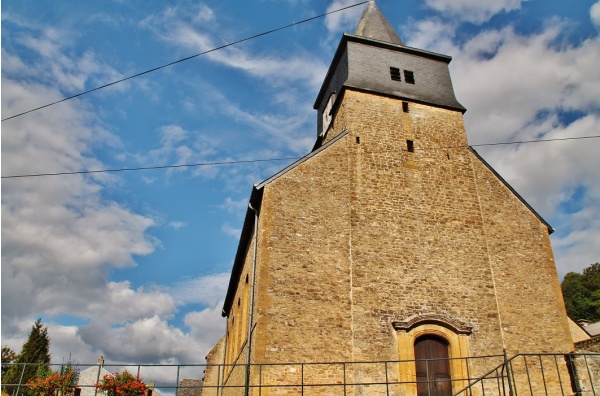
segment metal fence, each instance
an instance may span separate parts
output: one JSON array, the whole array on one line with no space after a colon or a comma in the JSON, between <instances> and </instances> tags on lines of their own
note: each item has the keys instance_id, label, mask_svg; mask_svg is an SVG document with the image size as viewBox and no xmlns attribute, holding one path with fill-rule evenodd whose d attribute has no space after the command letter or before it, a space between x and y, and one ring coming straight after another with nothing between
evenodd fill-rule
<instances>
[{"instance_id":1,"label":"metal fence","mask_svg":"<svg viewBox=\"0 0 600 396\"><path fill-rule=\"evenodd\" d=\"M415 374L416 361L333 362L232 365L181 365L71 364L79 374L79 383L75 394L81 396L100 396L95 386L105 375L126 370L135 375L139 375L148 386L150 396L159 396L314 395L383 395L387 396L408 395L456 395L467 396L490 395L514 396L525 395L600 395L600 354L521 354L508 359L504 356L499 355L453 359L445 359L451 368L451 378L441 379L429 376L419 379ZM28 396L26 383L3 383L1 388L12 396ZM423 360L428 370L442 359ZM440 385L448 385L452 393L439 393ZM65 364L51 364L53 371L59 371ZM20 367L21 372L25 372L26 364L12 364Z\"/></svg>"},{"instance_id":2,"label":"metal fence","mask_svg":"<svg viewBox=\"0 0 600 396\"><path fill-rule=\"evenodd\" d=\"M509 396L526 395L530 396L539 395L560 395L564 396L577 395L585 396L590 395L600 395L600 354L573 354L518 354L474 381L454 395L464 396L481 395L505 395Z\"/></svg>"}]
</instances>

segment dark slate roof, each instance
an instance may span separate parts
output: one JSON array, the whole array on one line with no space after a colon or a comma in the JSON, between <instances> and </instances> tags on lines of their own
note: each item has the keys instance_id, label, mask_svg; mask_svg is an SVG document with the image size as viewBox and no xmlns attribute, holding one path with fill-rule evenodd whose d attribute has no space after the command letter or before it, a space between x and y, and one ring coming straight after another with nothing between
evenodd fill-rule
<instances>
[{"instance_id":1,"label":"dark slate roof","mask_svg":"<svg viewBox=\"0 0 600 396\"><path fill-rule=\"evenodd\" d=\"M355 35L361 36L372 39L399 45L404 45L401 39L393 28L377 7L374 1L370 1L366 7L355 31Z\"/></svg>"},{"instance_id":2,"label":"dark slate roof","mask_svg":"<svg viewBox=\"0 0 600 396\"><path fill-rule=\"evenodd\" d=\"M448 67L452 57L406 46L373 1L369 1L365 9L354 34L344 33L314 104L314 108L318 110L318 131L321 132L321 116L328 98L334 91L340 98L346 88L384 95L405 100L463 112L467 110L456 100ZM412 83L407 83L405 77L395 80L390 78L391 66L413 73L414 79Z\"/></svg>"}]
</instances>

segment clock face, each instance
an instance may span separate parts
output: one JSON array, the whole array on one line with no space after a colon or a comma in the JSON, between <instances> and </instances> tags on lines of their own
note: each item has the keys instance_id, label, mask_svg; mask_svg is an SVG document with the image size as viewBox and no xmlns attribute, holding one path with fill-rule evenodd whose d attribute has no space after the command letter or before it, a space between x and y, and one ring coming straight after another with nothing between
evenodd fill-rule
<instances>
[{"instance_id":1,"label":"clock face","mask_svg":"<svg viewBox=\"0 0 600 396\"><path fill-rule=\"evenodd\" d=\"M328 130L332 120L332 109L336 98L336 94L334 91L330 96L328 100L327 104L322 114L322 125L321 136L324 136Z\"/></svg>"}]
</instances>

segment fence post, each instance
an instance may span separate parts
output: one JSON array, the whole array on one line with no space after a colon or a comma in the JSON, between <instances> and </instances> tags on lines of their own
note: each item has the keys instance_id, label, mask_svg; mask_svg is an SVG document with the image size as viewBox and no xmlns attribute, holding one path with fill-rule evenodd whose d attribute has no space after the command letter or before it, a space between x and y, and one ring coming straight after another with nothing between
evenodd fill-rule
<instances>
[{"instance_id":1,"label":"fence post","mask_svg":"<svg viewBox=\"0 0 600 396\"><path fill-rule=\"evenodd\" d=\"M578 395L582 394L579 384L576 366L575 366L573 353L563 355L567 363L568 372L570 377L572 390Z\"/></svg>"},{"instance_id":2,"label":"fence post","mask_svg":"<svg viewBox=\"0 0 600 396\"><path fill-rule=\"evenodd\" d=\"M509 391L509 395L512 396L514 395L512 385L511 378L510 365L507 356L506 348L503 351L504 358L503 371L506 370L506 374L508 383Z\"/></svg>"},{"instance_id":3,"label":"fence post","mask_svg":"<svg viewBox=\"0 0 600 396\"><path fill-rule=\"evenodd\" d=\"M346 367L346 362L343 362L343 373L344 395L345 396L347 395L347 388Z\"/></svg>"},{"instance_id":4,"label":"fence post","mask_svg":"<svg viewBox=\"0 0 600 396\"><path fill-rule=\"evenodd\" d=\"M177 365L177 375L176 382L175 395L177 396L179 390L179 386L180 368L182 366L178 365Z\"/></svg>"},{"instance_id":5,"label":"fence post","mask_svg":"<svg viewBox=\"0 0 600 396\"><path fill-rule=\"evenodd\" d=\"M98 372L97 376L96 385L97 385L100 379L101 371L103 366L102 364L98 364ZM98 392L98 388L95 386L94 387L94 396L97 396Z\"/></svg>"},{"instance_id":6,"label":"fence post","mask_svg":"<svg viewBox=\"0 0 600 396\"><path fill-rule=\"evenodd\" d=\"M19 394L20 389L23 379L25 370L27 366L27 363L24 363L23 365L23 369L20 377L18 386L17 387L17 392L15 396L18 396Z\"/></svg>"},{"instance_id":7,"label":"fence post","mask_svg":"<svg viewBox=\"0 0 600 396\"><path fill-rule=\"evenodd\" d=\"M386 360L385 365L385 369L386 387L386 396L389 396L389 384L388 367L388 363Z\"/></svg>"}]
</instances>

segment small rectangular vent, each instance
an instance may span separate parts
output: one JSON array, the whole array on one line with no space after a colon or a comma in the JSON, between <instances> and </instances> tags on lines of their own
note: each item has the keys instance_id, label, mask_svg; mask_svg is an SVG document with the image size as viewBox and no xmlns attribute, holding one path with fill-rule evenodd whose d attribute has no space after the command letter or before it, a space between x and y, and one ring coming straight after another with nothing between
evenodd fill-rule
<instances>
[{"instance_id":1,"label":"small rectangular vent","mask_svg":"<svg viewBox=\"0 0 600 396\"><path fill-rule=\"evenodd\" d=\"M404 74L405 82L411 84L415 84L414 72L412 71L404 70Z\"/></svg>"},{"instance_id":2,"label":"small rectangular vent","mask_svg":"<svg viewBox=\"0 0 600 396\"><path fill-rule=\"evenodd\" d=\"M412 153L413 151L414 153L414 142L412 140L408 140L406 141L407 143L407 151Z\"/></svg>"},{"instance_id":3,"label":"small rectangular vent","mask_svg":"<svg viewBox=\"0 0 600 396\"><path fill-rule=\"evenodd\" d=\"M395 67L390 67L390 75L392 80L397 81L401 81L401 76L400 69Z\"/></svg>"},{"instance_id":4,"label":"small rectangular vent","mask_svg":"<svg viewBox=\"0 0 600 396\"><path fill-rule=\"evenodd\" d=\"M409 106L408 102L404 102L403 100L402 105L403 112L408 113L409 111Z\"/></svg>"}]
</instances>

